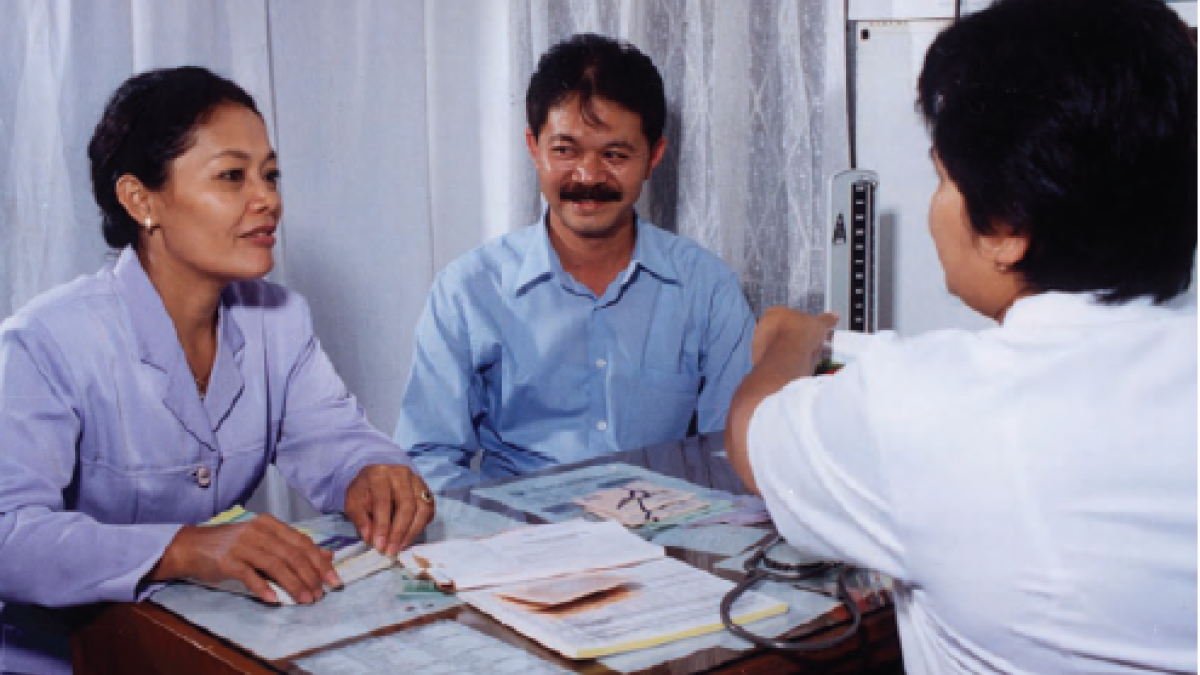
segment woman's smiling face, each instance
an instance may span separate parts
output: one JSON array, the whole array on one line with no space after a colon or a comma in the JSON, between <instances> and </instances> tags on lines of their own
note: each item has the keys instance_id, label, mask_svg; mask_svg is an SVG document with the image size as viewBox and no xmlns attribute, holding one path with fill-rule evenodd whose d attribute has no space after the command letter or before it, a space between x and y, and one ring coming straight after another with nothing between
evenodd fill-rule
<instances>
[{"instance_id":1,"label":"woman's smiling face","mask_svg":"<svg viewBox=\"0 0 1200 675\"><path fill-rule=\"evenodd\" d=\"M193 131L193 145L169 164L168 179L161 189L153 192L153 231L141 236L154 254L156 267L170 266L175 277L222 283L261 278L272 269L276 230L283 211L278 186L279 172L276 154L270 143L264 123L254 111L238 104L221 104Z\"/></svg>"}]
</instances>

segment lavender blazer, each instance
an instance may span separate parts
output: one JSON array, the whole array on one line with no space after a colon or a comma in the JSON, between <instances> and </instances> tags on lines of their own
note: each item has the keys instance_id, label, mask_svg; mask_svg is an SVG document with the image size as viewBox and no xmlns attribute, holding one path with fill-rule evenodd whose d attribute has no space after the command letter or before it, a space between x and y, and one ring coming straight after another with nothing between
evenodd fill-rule
<instances>
[{"instance_id":1,"label":"lavender blazer","mask_svg":"<svg viewBox=\"0 0 1200 675\"><path fill-rule=\"evenodd\" d=\"M218 349L206 398L199 396L173 325L159 297L133 251L126 248L112 265L39 296L0 326L0 672L69 672L63 616L47 609L100 601L132 601L153 590L144 580L182 524L200 522L249 497L273 461L292 485L323 512L342 510L347 487L362 467L371 464L409 464L405 454L369 424L314 336L308 307L301 297L267 281L234 283L223 293L219 310Z\"/></svg>"}]
</instances>

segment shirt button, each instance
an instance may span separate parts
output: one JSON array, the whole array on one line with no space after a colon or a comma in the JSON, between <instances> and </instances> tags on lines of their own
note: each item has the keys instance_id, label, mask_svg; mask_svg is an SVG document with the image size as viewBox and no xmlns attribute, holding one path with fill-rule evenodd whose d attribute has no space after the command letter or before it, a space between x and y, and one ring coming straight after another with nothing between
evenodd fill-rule
<instances>
[{"instance_id":1,"label":"shirt button","mask_svg":"<svg viewBox=\"0 0 1200 675\"><path fill-rule=\"evenodd\" d=\"M195 472L196 481L199 487L206 488L210 486L211 482L211 472L208 466L200 466Z\"/></svg>"},{"instance_id":2,"label":"shirt button","mask_svg":"<svg viewBox=\"0 0 1200 675\"><path fill-rule=\"evenodd\" d=\"M606 360L602 358L597 358L595 364L598 369L603 369L607 364Z\"/></svg>"},{"instance_id":3,"label":"shirt button","mask_svg":"<svg viewBox=\"0 0 1200 675\"><path fill-rule=\"evenodd\" d=\"M599 431L603 431L607 430L608 426L607 422L605 420L601 420L597 422L596 427Z\"/></svg>"}]
</instances>

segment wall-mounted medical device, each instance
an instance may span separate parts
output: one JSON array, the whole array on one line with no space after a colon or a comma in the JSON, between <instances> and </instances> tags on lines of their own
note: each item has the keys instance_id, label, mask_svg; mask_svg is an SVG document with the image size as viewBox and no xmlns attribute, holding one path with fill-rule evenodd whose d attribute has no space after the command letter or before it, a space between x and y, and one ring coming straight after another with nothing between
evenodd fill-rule
<instances>
[{"instance_id":1,"label":"wall-mounted medical device","mask_svg":"<svg viewBox=\"0 0 1200 675\"><path fill-rule=\"evenodd\" d=\"M875 171L852 169L837 173L832 177L829 192L827 258L827 277L826 300L827 311L835 312L841 317L836 329L872 333L878 330L878 286L879 250L876 211L875 207L878 178Z\"/></svg>"}]
</instances>

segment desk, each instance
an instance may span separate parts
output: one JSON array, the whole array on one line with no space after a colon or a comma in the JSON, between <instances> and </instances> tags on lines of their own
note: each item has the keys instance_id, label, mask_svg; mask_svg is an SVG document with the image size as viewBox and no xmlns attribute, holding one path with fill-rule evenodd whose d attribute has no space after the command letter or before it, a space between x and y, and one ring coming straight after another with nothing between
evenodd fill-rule
<instances>
[{"instance_id":1,"label":"desk","mask_svg":"<svg viewBox=\"0 0 1200 675\"><path fill-rule=\"evenodd\" d=\"M194 625L152 602L107 604L87 609L73 640L77 675L173 673L180 675L305 673L289 659L268 662ZM655 675L694 673L858 673L888 675L902 673L893 608L889 605L866 612L857 640L819 654L799 657L763 650L737 651L718 647L705 649L640 672ZM711 434L543 471L542 475L618 461L738 495L746 492L723 455L721 434ZM430 616L372 631L371 636L387 635L440 620L452 620L574 672L595 675L614 672L597 661L568 661L467 606L457 606ZM536 516L516 511L466 490L448 491L441 499L454 499L525 522L544 522ZM793 632L815 641L828 635L846 620L844 607L818 619ZM732 580L736 575L714 567L720 556L671 547L668 554ZM333 649L354 639L319 650Z\"/></svg>"}]
</instances>

